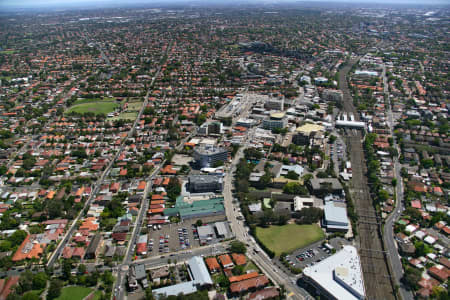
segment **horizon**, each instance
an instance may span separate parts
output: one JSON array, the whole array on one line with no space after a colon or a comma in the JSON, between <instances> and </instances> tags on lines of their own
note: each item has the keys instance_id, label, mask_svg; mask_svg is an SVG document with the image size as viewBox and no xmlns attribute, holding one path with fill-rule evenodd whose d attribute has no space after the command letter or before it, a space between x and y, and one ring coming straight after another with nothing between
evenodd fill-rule
<instances>
[{"instance_id":1,"label":"horizon","mask_svg":"<svg viewBox=\"0 0 450 300\"><path fill-rule=\"evenodd\" d=\"M449 3L445 0L431 0L427 1L419 0L360 0L356 1L348 0L263 0L200 0L130 0L128 1L118 0L39 0L35 1L31 0L21 0L17 1L0 1L0 9L13 10L21 10L41 8L51 8L55 9L74 8L112 8L127 7L139 5L150 6L181 5L205 5L203 6L225 4L230 5L230 3L236 5L261 5L300 4L304 4L308 3L315 4L325 3L346 4L352 3L358 5L385 5L389 6L396 5L415 5L426 6L443 5L447 6Z\"/></svg>"}]
</instances>

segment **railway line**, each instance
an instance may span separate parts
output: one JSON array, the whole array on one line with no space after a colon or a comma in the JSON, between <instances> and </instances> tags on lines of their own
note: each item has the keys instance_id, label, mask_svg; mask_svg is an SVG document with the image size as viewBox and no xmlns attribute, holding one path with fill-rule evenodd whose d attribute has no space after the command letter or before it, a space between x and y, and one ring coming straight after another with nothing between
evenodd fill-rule
<instances>
[{"instance_id":1,"label":"railway line","mask_svg":"<svg viewBox=\"0 0 450 300\"><path fill-rule=\"evenodd\" d=\"M373 205L366 176L366 164L362 145L363 141L363 136L360 131L348 130L345 135L346 143L352 166L353 174L350 186L350 192L359 216L357 227L358 233L356 239L362 266L366 295L367 299L375 300L386 299L396 299L387 257L389 255L384 248L381 232L381 225L380 220ZM339 87L343 93L343 111L354 114L355 120L359 120L359 116L353 104L353 100L347 82L347 75L353 66L358 60L353 58L347 65L342 68L339 74Z\"/></svg>"}]
</instances>

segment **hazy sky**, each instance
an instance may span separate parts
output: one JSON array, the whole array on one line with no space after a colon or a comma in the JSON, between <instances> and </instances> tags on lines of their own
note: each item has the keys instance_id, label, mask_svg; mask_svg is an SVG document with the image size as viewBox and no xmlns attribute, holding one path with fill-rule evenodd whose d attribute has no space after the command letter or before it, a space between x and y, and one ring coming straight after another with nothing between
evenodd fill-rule
<instances>
[{"instance_id":1,"label":"hazy sky","mask_svg":"<svg viewBox=\"0 0 450 300\"><path fill-rule=\"evenodd\" d=\"M176 0L0 0L0 7L15 7L20 8L35 7L47 7L52 6L57 7L85 5L88 6L95 6L99 7L104 6L119 6L138 3L141 4L148 3L146 4L157 3L169 3L173 2L182 3L188 3L192 2L199 3L221 2L225 3L230 2L239 2L243 3L247 2L256 3L260 2L265 4L272 3L278 3L299 2L299 0L223 0ZM343 2L376 3L403 4L448 4L450 0L300 0L301 1L308 1Z\"/></svg>"}]
</instances>

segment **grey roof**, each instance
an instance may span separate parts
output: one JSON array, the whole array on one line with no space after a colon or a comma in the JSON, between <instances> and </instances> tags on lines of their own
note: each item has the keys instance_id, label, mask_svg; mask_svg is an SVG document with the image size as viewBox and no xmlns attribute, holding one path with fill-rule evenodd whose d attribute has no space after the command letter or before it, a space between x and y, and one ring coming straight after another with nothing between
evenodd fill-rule
<instances>
[{"instance_id":1,"label":"grey roof","mask_svg":"<svg viewBox=\"0 0 450 300\"><path fill-rule=\"evenodd\" d=\"M197 284L202 285L209 284L213 284L213 282L210 276L206 266L202 258L198 256L193 256L188 262L192 278L196 283Z\"/></svg>"},{"instance_id":2,"label":"grey roof","mask_svg":"<svg viewBox=\"0 0 450 300\"><path fill-rule=\"evenodd\" d=\"M192 183L201 183L212 184L218 182L222 182L223 180L224 179L220 176L216 175L190 175L188 178L189 182Z\"/></svg>"},{"instance_id":3,"label":"grey roof","mask_svg":"<svg viewBox=\"0 0 450 300\"><path fill-rule=\"evenodd\" d=\"M146 278L145 264L139 264L134 266L135 269L136 279L140 280L141 279Z\"/></svg>"},{"instance_id":4,"label":"grey roof","mask_svg":"<svg viewBox=\"0 0 450 300\"><path fill-rule=\"evenodd\" d=\"M206 237L210 235L214 235L214 230L212 226L210 225L206 225L198 227L197 228L198 234L200 238Z\"/></svg>"},{"instance_id":5,"label":"grey roof","mask_svg":"<svg viewBox=\"0 0 450 300\"><path fill-rule=\"evenodd\" d=\"M223 236L226 238L230 237L231 236L228 224L225 222L217 222L216 221L215 226L217 230L218 235Z\"/></svg>"},{"instance_id":6,"label":"grey roof","mask_svg":"<svg viewBox=\"0 0 450 300\"><path fill-rule=\"evenodd\" d=\"M324 213L326 224L327 222L327 227L333 228L337 227L342 228L348 228L348 221L346 207L344 206L339 205L339 204L332 201L327 201L324 207Z\"/></svg>"},{"instance_id":7,"label":"grey roof","mask_svg":"<svg viewBox=\"0 0 450 300\"><path fill-rule=\"evenodd\" d=\"M334 178L314 178L310 180L311 185L314 190L318 190L322 188L322 186L326 185L327 184L331 184L331 188L334 190L338 190L342 189L342 186L338 179Z\"/></svg>"},{"instance_id":8,"label":"grey roof","mask_svg":"<svg viewBox=\"0 0 450 300\"><path fill-rule=\"evenodd\" d=\"M190 282L185 282L153 290L153 293L158 295L175 296L179 295L181 293L185 295L193 293L197 291L197 287L196 287L194 282L192 281L188 281Z\"/></svg>"}]
</instances>

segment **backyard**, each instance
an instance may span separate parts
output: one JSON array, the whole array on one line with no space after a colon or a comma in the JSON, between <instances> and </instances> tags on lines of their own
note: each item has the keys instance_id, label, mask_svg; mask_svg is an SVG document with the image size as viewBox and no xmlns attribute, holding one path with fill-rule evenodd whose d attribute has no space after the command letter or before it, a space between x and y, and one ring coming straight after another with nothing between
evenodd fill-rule
<instances>
[{"instance_id":1,"label":"backyard","mask_svg":"<svg viewBox=\"0 0 450 300\"><path fill-rule=\"evenodd\" d=\"M266 228L258 227L256 229L256 234L258 238L266 247L274 252L277 257L284 252L289 253L295 250L306 246L324 238L325 236L321 228L317 224L307 225L287 224L289 225L277 226L270 226Z\"/></svg>"}]
</instances>

